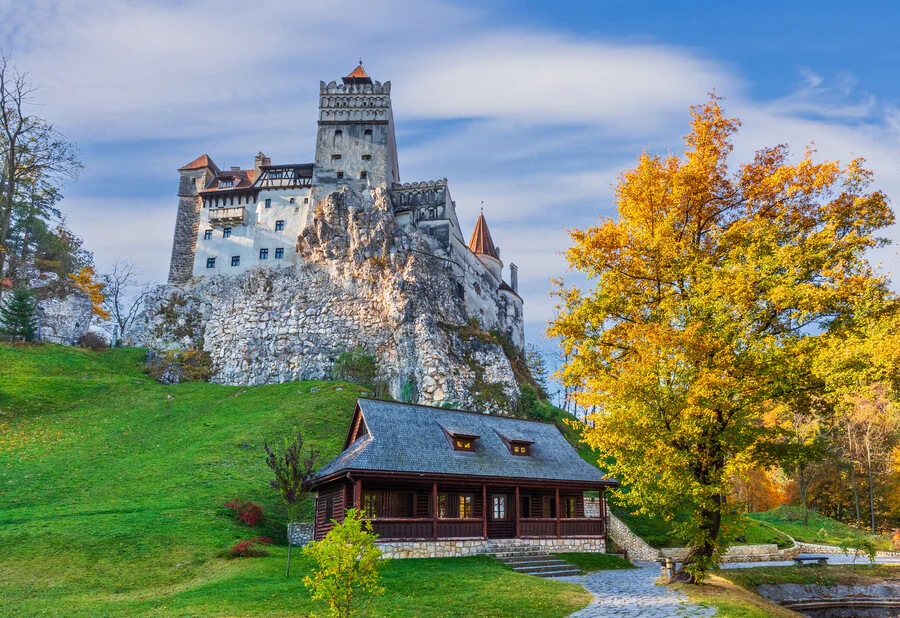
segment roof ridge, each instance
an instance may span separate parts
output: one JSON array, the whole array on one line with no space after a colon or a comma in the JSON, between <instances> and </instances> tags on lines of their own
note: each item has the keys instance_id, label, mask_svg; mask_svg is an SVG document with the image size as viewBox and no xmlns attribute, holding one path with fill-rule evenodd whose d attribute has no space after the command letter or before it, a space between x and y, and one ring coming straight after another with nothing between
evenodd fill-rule
<instances>
[{"instance_id":1,"label":"roof ridge","mask_svg":"<svg viewBox=\"0 0 900 618\"><path fill-rule=\"evenodd\" d=\"M357 397L357 400L363 400L381 403L434 410L448 412L455 412L499 419L524 422L551 426L557 427L552 421L546 421L534 419L525 419L516 417L493 414L483 412L453 408L447 408L436 406L432 406L425 404L402 402L393 400L383 399L372 397Z\"/></svg>"}]
</instances>

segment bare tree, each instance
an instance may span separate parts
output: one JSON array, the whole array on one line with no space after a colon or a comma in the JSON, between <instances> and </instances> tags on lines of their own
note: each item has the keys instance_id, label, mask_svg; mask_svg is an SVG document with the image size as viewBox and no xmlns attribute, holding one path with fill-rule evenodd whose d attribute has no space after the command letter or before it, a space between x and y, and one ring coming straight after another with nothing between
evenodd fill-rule
<instances>
[{"instance_id":1,"label":"bare tree","mask_svg":"<svg viewBox=\"0 0 900 618\"><path fill-rule=\"evenodd\" d=\"M7 252L7 237L20 184L27 179L50 178L73 178L78 176L83 168L76 147L57 131L52 123L28 112L28 108L33 105L32 96L36 89L30 81L28 73L21 72L12 64L9 56L0 53L0 274L4 269Z\"/></svg>"},{"instance_id":2,"label":"bare tree","mask_svg":"<svg viewBox=\"0 0 900 618\"><path fill-rule=\"evenodd\" d=\"M111 271L102 275L104 299L103 308L111 314L110 326L114 329L118 329L119 337L124 340L139 314L145 300L151 290L151 286L142 280L142 274L135 261L116 258Z\"/></svg>"}]
</instances>

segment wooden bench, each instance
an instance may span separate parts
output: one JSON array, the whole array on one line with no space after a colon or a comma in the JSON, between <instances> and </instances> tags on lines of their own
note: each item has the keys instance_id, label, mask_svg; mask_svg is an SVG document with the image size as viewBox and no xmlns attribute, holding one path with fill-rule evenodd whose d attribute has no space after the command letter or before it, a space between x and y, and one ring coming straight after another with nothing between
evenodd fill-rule
<instances>
[{"instance_id":1,"label":"wooden bench","mask_svg":"<svg viewBox=\"0 0 900 618\"><path fill-rule=\"evenodd\" d=\"M808 563L814 563L818 565L828 565L828 556L822 555L799 555L791 560L798 566L803 566Z\"/></svg>"}]
</instances>

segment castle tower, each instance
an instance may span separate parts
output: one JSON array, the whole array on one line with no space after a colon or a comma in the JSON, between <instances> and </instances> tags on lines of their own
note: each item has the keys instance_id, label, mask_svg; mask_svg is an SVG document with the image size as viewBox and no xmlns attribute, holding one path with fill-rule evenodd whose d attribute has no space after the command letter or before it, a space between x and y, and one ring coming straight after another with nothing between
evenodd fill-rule
<instances>
[{"instance_id":1,"label":"castle tower","mask_svg":"<svg viewBox=\"0 0 900 618\"><path fill-rule=\"evenodd\" d=\"M188 282L192 277L202 201L198 192L206 187L220 171L209 156L205 154L177 170L180 174L178 194L179 201L175 226L168 279L169 284L179 284Z\"/></svg>"},{"instance_id":2,"label":"castle tower","mask_svg":"<svg viewBox=\"0 0 900 618\"><path fill-rule=\"evenodd\" d=\"M342 84L320 82L319 118L313 183L324 194L346 184L358 189L370 186L391 186L400 180L390 94L391 84L374 81L367 75L361 63L342 80Z\"/></svg>"},{"instance_id":3,"label":"castle tower","mask_svg":"<svg viewBox=\"0 0 900 618\"><path fill-rule=\"evenodd\" d=\"M494 245L485 219L482 212L477 221L470 240L468 246L479 259L496 278L498 282L502 282L502 272L503 264L499 257L499 249Z\"/></svg>"}]
</instances>

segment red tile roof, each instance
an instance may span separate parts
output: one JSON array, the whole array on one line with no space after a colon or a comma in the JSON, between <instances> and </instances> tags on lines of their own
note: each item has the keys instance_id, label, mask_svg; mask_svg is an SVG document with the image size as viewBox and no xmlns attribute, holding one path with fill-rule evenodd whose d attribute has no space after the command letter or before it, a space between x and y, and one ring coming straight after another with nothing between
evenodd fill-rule
<instances>
[{"instance_id":1,"label":"red tile roof","mask_svg":"<svg viewBox=\"0 0 900 618\"><path fill-rule=\"evenodd\" d=\"M361 60L360 63L351 73L346 76L348 78L356 78L365 79L369 77L363 68Z\"/></svg>"},{"instance_id":2,"label":"red tile roof","mask_svg":"<svg viewBox=\"0 0 900 618\"><path fill-rule=\"evenodd\" d=\"M233 171L219 172L216 178L212 181L208 187L199 192L203 194L215 193L223 191L247 189L251 187L255 179L255 169L237 170ZM219 181L231 177L234 181L234 186L225 188L219 188Z\"/></svg>"},{"instance_id":3,"label":"red tile roof","mask_svg":"<svg viewBox=\"0 0 900 618\"><path fill-rule=\"evenodd\" d=\"M178 171L186 170L199 169L209 167L215 170L218 169L213 161L207 154L203 154L203 155L179 169Z\"/></svg>"},{"instance_id":4,"label":"red tile roof","mask_svg":"<svg viewBox=\"0 0 900 618\"><path fill-rule=\"evenodd\" d=\"M482 213L480 214L474 229L470 240L468 246L475 254L487 255L499 260L498 256L485 219Z\"/></svg>"}]
</instances>

